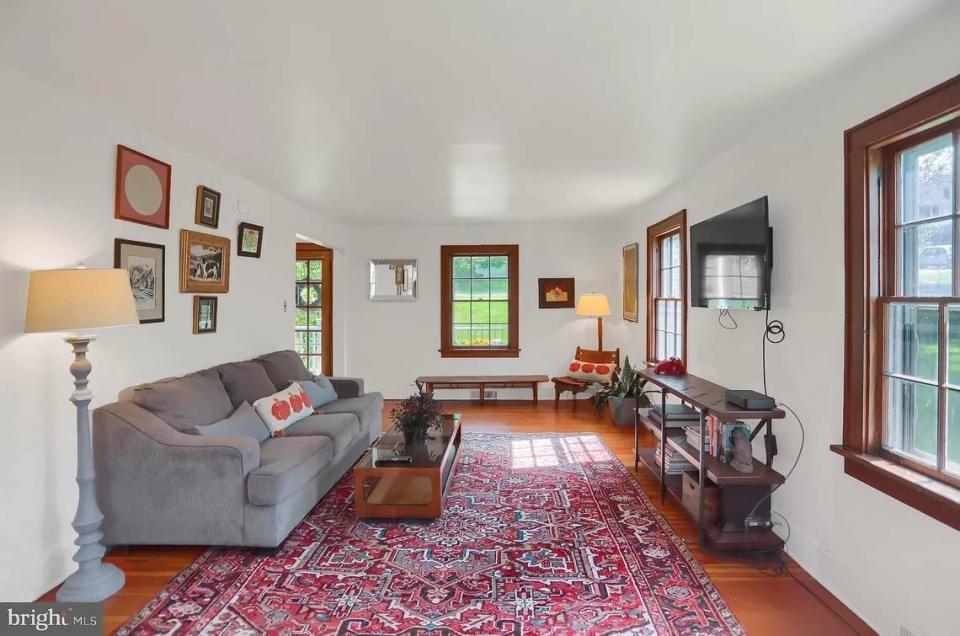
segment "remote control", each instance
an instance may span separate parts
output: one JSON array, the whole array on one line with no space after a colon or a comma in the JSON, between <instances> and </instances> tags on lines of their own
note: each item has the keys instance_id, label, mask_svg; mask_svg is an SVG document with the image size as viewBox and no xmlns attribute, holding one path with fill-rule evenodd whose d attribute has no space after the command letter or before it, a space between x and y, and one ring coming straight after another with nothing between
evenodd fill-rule
<instances>
[{"instance_id":1,"label":"remote control","mask_svg":"<svg viewBox=\"0 0 960 636\"><path fill-rule=\"evenodd\" d=\"M390 464L394 463L403 464L407 464L412 462L412 457L405 455L400 455L392 457L386 458L381 458L377 459L377 464Z\"/></svg>"}]
</instances>

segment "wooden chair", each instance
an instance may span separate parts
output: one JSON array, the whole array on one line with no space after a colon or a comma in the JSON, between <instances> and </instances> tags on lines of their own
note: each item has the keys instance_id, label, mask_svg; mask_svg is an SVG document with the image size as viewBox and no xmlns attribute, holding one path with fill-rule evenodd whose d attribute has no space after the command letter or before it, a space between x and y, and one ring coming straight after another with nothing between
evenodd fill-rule
<instances>
[{"instance_id":1,"label":"wooden chair","mask_svg":"<svg viewBox=\"0 0 960 636\"><path fill-rule=\"evenodd\" d=\"M551 377L555 387L555 408L559 408L561 393L568 392L573 392L573 410L577 409L577 394L586 390L597 382L567 376ZM578 346L575 355L575 360L585 362L597 364L613 364L618 372L620 361L620 352L619 348L612 351L596 350L586 350Z\"/></svg>"}]
</instances>

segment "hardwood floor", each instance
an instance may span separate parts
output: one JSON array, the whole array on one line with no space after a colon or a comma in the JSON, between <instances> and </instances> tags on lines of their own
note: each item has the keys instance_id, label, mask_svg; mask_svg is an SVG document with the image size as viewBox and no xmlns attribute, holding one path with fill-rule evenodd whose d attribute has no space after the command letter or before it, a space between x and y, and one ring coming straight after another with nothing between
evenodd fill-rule
<instances>
[{"instance_id":1,"label":"hardwood floor","mask_svg":"<svg viewBox=\"0 0 960 636\"><path fill-rule=\"evenodd\" d=\"M688 544L749 634L782 636L815 634L819 636L875 633L868 626L789 558L765 563L746 562L699 551L696 542L696 530L691 518L670 498L661 506L657 481L642 466L635 474L638 481L673 528ZM576 414L568 400L557 411L550 402L535 406L529 402L489 402L485 404L445 401L446 410L462 413L465 431L512 432L596 432L633 473L633 430L614 426L607 415L598 421L586 401L580 401ZM127 587L104 603L106 629L112 632L147 603L166 583L204 551L203 547L133 547L110 554L108 559L126 572ZM640 437L640 446L654 446L654 441L648 432ZM384 407L384 422L388 420L393 403L389 402ZM39 600L53 600L52 590Z\"/></svg>"}]
</instances>

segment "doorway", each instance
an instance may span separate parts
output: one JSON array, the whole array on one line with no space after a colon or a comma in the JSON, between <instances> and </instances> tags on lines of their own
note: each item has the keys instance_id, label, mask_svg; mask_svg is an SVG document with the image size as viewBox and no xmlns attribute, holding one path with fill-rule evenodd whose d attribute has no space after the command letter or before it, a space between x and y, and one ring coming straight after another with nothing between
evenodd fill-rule
<instances>
[{"instance_id":1,"label":"doorway","mask_svg":"<svg viewBox=\"0 0 960 636\"><path fill-rule=\"evenodd\" d=\"M329 376L333 375L332 341L333 337L333 250L313 243L297 242L296 249L295 291L295 350L301 357L309 372Z\"/></svg>"}]
</instances>

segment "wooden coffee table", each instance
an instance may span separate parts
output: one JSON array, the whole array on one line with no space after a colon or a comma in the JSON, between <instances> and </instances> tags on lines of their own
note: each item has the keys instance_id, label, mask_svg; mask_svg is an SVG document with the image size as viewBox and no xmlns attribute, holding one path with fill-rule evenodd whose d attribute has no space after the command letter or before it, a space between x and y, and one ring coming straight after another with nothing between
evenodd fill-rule
<instances>
[{"instance_id":1,"label":"wooden coffee table","mask_svg":"<svg viewBox=\"0 0 960 636\"><path fill-rule=\"evenodd\" d=\"M425 392L430 393L437 389L461 389L478 388L480 393L480 404L484 403L485 388L528 388L532 390L534 404L538 403L538 384L548 382L549 378L545 375L469 375L467 376L420 376L415 381L418 387Z\"/></svg>"},{"instance_id":2,"label":"wooden coffee table","mask_svg":"<svg viewBox=\"0 0 960 636\"><path fill-rule=\"evenodd\" d=\"M461 442L461 427L459 414L444 414L442 432L431 431L425 443L407 446L402 433L394 427L383 433L354 467L356 515L361 518L435 518L440 516L447 487L458 462ZM378 464L378 460L405 454L413 458L409 464Z\"/></svg>"}]
</instances>

